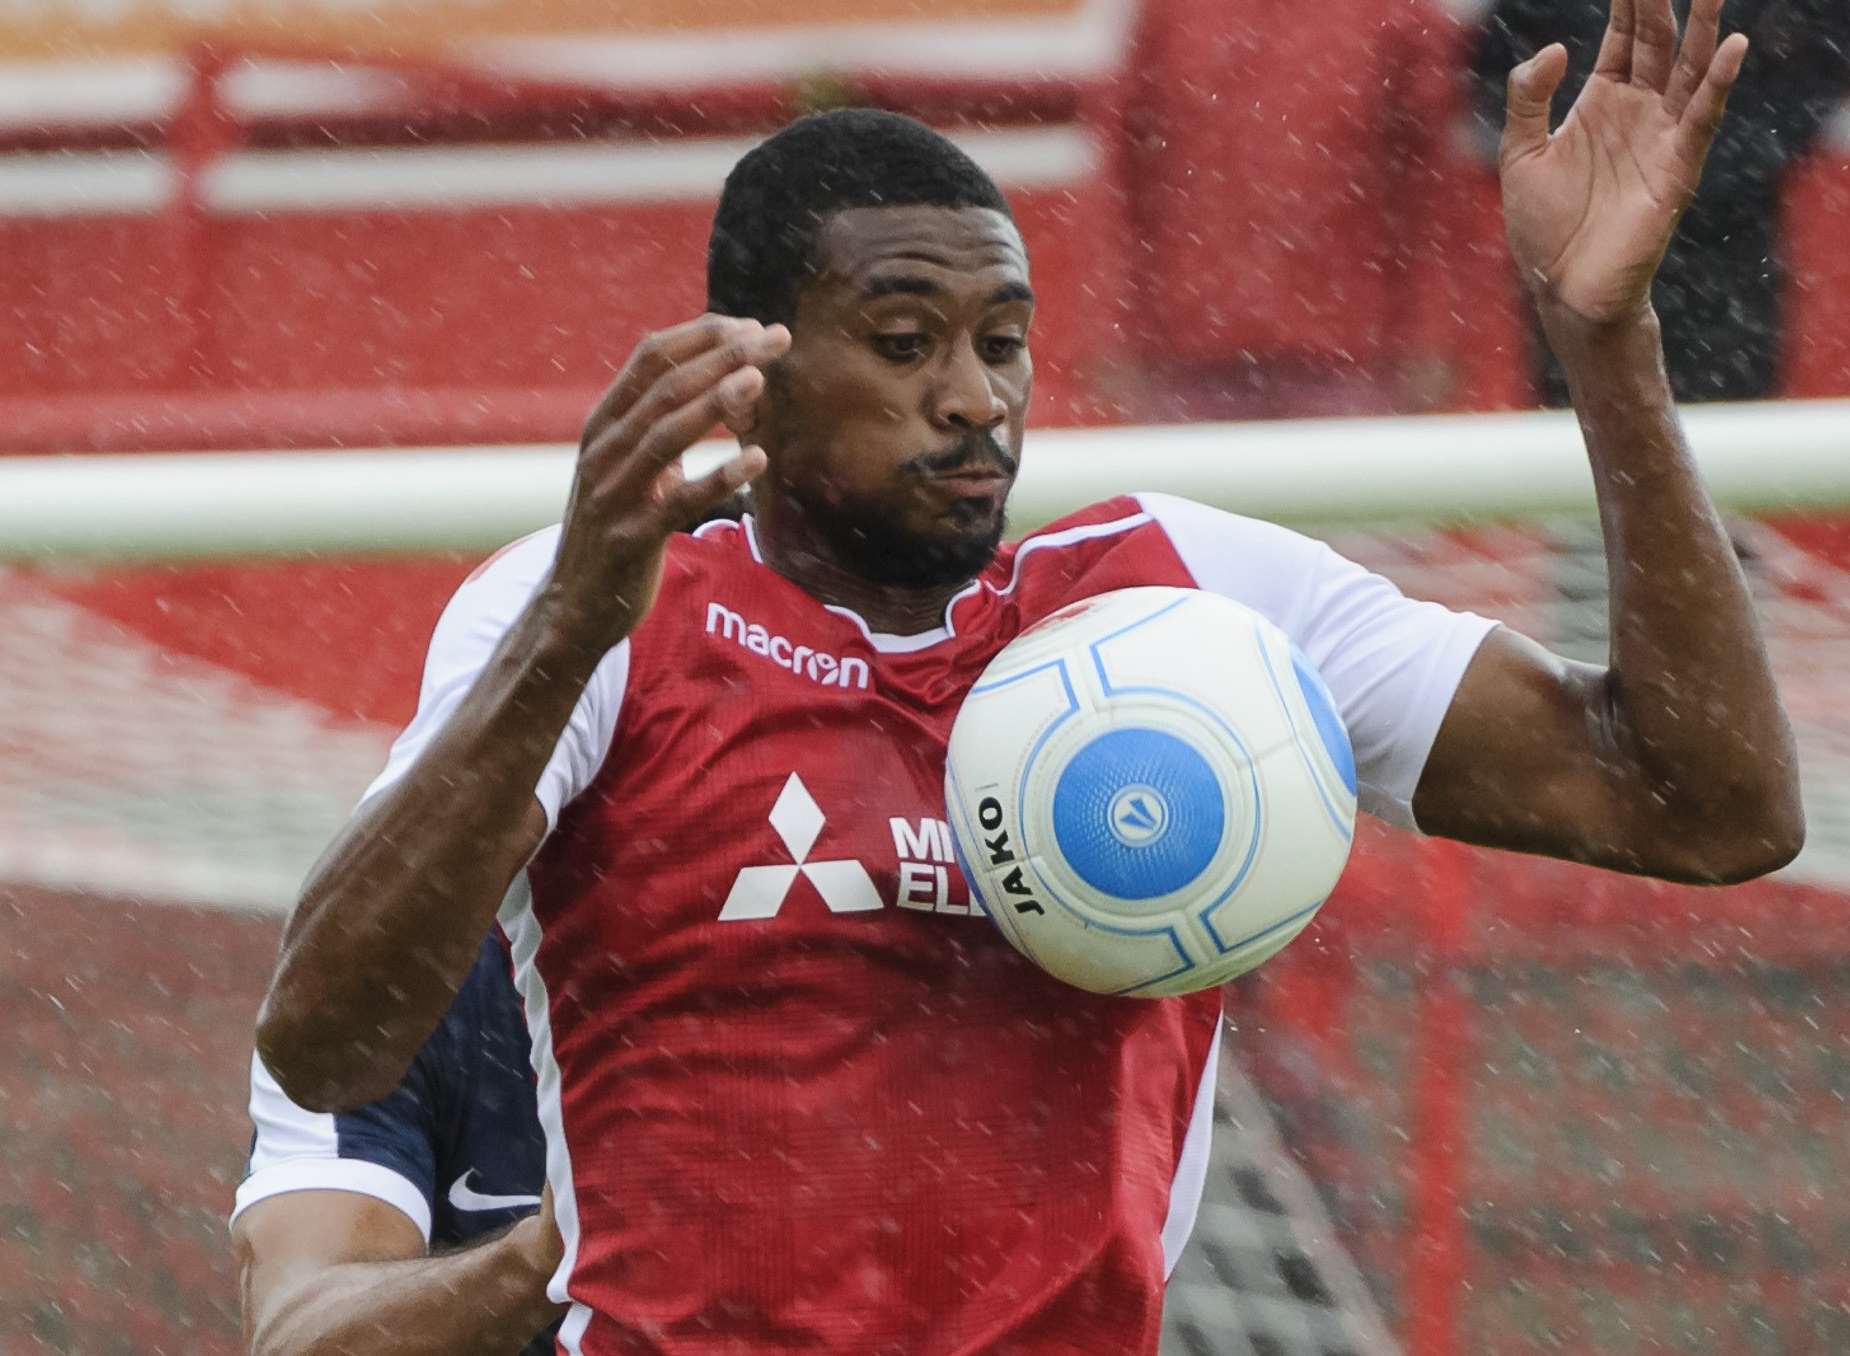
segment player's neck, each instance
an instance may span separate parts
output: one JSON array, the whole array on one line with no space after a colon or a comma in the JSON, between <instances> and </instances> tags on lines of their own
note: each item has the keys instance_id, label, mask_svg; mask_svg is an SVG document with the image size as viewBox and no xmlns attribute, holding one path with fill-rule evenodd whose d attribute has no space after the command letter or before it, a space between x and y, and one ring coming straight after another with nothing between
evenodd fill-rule
<instances>
[{"instance_id":1,"label":"player's neck","mask_svg":"<svg viewBox=\"0 0 1850 1356\"><path fill-rule=\"evenodd\" d=\"M951 598L967 586L968 580L916 589L870 581L846 566L809 533L789 531L789 524L778 524L775 530L759 516L755 536L760 556L769 567L823 603L852 611L862 619L871 632L910 636L942 626L945 609Z\"/></svg>"}]
</instances>

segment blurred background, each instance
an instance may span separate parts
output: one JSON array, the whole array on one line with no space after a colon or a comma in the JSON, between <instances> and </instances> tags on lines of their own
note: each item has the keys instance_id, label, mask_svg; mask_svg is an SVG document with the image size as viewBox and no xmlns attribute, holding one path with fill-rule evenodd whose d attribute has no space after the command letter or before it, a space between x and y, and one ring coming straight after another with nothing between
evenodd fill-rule
<instances>
[{"instance_id":1,"label":"blurred background","mask_svg":"<svg viewBox=\"0 0 1850 1356\"><path fill-rule=\"evenodd\" d=\"M857 102L912 112L953 134L1011 193L1036 271L1037 424L1123 426L1129 489L1142 424L1354 417L1329 435L1349 455L1405 416L1528 410L1560 397L1510 276L1492 162L1504 70L1548 39L1567 38L1584 79L1604 10L1593 0L404 0L14 0L0 7L0 497L8 460L217 452L422 448L565 443L640 334L698 311L710 207L727 167L754 141L800 111ZM1802 740L1812 845L1778 877L1724 893L1671 888L1367 830L1343 887L1308 935L1231 993L1220 1143L1197 1238L1170 1292L1168 1352L1246 1356L1586 1352L1795 1353L1850 1351L1850 711L1850 516L1842 499L1786 493L1774 466L1733 520ZM142 560L100 536L80 550L0 561L0 1351L118 1356L238 1350L237 1298L223 1223L243 1162L250 1027L292 891L413 707L424 642L444 599L484 552L412 553L385 537L350 555ZM1845 429L1850 391L1850 8L1840 0L1735 0L1757 52L1658 292L1678 392ZM1598 530L1583 515L1462 518L1435 502L1428 524L1349 522L1325 535L1414 592L1503 617L1571 654L1603 657L1606 613ZM1494 466L1503 424L1440 421ZM1237 426L1203 481L1242 470Z\"/></svg>"}]
</instances>

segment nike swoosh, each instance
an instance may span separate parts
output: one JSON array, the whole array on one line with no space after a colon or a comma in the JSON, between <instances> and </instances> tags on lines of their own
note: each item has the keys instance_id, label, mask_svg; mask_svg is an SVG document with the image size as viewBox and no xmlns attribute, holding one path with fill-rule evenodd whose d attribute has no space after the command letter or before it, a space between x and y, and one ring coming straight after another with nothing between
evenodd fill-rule
<instances>
[{"instance_id":1,"label":"nike swoosh","mask_svg":"<svg viewBox=\"0 0 1850 1356\"><path fill-rule=\"evenodd\" d=\"M447 1193L450 1206L460 1211L482 1211L506 1209L539 1205L541 1197L537 1195L502 1195L478 1193L470 1187L469 1183L476 1170L471 1168L454 1182Z\"/></svg>"}]
</instances>

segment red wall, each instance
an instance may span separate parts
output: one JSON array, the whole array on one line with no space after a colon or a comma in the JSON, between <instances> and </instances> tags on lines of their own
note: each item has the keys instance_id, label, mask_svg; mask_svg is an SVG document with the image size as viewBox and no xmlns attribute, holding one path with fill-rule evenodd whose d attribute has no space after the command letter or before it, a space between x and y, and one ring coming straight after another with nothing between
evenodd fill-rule
<instances>
[{"instance_id":1,"label":"red wall","mask_svg":"<svg viewBox=\"0 0 1850 1356\"><path fill-rule=\"evenodd\" d=\"M513 404L499 437L570 438L590 401L643 333L690 316L703 308L708 203L295 214L216 219L196 245L166 216L0 221L0 389L1 445L35 450L326 442L325 421L346 441L415 442L472 436L477 400ZM1042 298L1036 337L1038 418L1062 423L1110 416L1087 391L1114 347L1110 299L1122 297L1114 194L1098 184L1013 195ZM202 396L255 411L228 441L209 432L224 410L163 422L157 411L204 408ZM208 289L204 333L193 324L192 287ZM98 428L98 408L118 409L114 427ZM349 405L355 401L372 413L355 427Z\"/></svg>"},{"instance_id":2,"label":"red wall","mask_svg":"<svg viewBox=\"0 0 1850 1356\"><path fill-rule=\"evenodd\" d=\"M1230 26L1195 0L1152 3L1140 45L1142 77L1126 85L1124 157L1094 182L1015 194L1043 302L1036 334L1040 423L1431 408L1495 408L1528 403L1523 310L1507 264L1494 174L1461 151L1453 136L1462 30L1412 5L1371 23L1269 0L1264 24ZM587 404L639 335L699 310L708 204L687 202L546 208L294 213L214 219L194 233L174 214L0 221L0 448L18 451L402 443L571 437ZM1807 395L1850 393L1850 267L1837 243L1850 216L1850 158L1833 151L1794 176L1787 209L1792 286L1790 392ZM1215 407L1167 397L1244 373L1275 384L1271 399Z\"/></svg>"}]
</instances>

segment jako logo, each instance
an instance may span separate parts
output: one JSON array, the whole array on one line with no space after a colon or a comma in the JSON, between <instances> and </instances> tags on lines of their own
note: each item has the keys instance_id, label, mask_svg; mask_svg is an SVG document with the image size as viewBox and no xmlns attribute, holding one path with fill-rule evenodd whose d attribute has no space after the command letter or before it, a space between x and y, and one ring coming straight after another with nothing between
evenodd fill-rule
<instances>
[{"instance_id":1,"label":"jako logo","mask_svg":"<svg viewBox=\"0 0 1850 1356\"><path fill-rule=\"evenodd\" d=\"M869 669L865 660L851 657L844 659L793 643L785 637L768 633L762 625L748 622L740 615L716 602L708 602L705 629L707 634L718 634L789 671L824 686L867 688L869 684Z\"/></svg>"}]
</instances>

